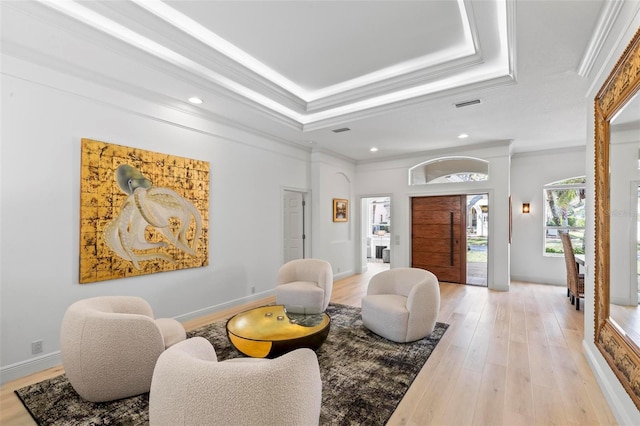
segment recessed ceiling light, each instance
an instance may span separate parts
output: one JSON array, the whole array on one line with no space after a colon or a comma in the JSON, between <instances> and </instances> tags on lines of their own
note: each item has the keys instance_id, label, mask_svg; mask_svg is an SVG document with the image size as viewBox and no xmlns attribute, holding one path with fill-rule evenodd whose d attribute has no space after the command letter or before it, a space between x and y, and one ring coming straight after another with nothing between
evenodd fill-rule
<instances>
[{"instance_id":1,"label":"recessed ceiling light","mask_svg":"<svg viewBox=\"0 0 640 426\"><path fill-rule=\"evenodd\" d=\"M202 104L203 102L203 100L197 97L191 97L187 100L191 103L194 104Z\"/></svg>"},{"instance_id":2,"label":"recessed ceiling light","mask_svg":"<svg viewBox=\"0 0 640 426\"><path fill-rule=\"evenodd\" d=\"M379 149L375 147L371 147L373 148L370 148L370 152L377 152L378 150Z\"/></svg>"},{"instance_id":3,"label":"recessed ceiling light","mask_svg":"<svg viewBox=\"0 0 640 426\"><path fill-rule=\"evenodd\" d=\"M459 140L460 139L464 139L469 137L469 135L465 133L462 133L458 135Z\"/></svg>"}]
</instances>

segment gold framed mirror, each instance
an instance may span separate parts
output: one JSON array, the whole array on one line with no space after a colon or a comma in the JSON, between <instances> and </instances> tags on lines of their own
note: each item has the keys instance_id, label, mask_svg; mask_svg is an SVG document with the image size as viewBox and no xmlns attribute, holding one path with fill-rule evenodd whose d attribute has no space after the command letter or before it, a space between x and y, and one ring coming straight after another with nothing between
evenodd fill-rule
<instances>
[{"instance_id":1,"label":"gold framed mirror","mask_svg":"<svg viewBox=\"0 0 640 426\"><path fill-rule=\"evenodd\" d=\"M623 109L640 90L640 28L636 33L597 95L594 102L595 116L595 265L594 273L595 293L595 343L606 360L635 404L640 410L640 342L635 342L610 316L610 258L611 216L610 193L611 186L610 167L611 120Z\"/></svg>"}]
</instances>

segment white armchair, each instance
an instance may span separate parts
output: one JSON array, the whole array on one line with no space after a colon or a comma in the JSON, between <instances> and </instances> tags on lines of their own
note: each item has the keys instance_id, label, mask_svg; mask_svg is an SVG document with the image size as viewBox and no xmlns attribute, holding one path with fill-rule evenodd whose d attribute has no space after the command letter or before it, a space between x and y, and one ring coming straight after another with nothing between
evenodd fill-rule
<instances>
[{"instance_id":1,"label":"white armchair","mask_svg":"<svg viewBox=\"0 0 640 426\"><path fill-rule=\"evenodd\" d=\"M370 279L366 295L362 300L361 312L363 323L370 331L395 342L410 342L429 336L433 331L439 311L440 301L440 293L438 281L434 274L426 270L415 268L395 268L376 274Z\"/></svg>"},{"instance_id":2,"label":"white armchair","mask_svg":"<svg viewBox=\"0 0 640 426\"><path fill-rule=\"evenodd\" d=\"M279 269L276 290L276 304L284 305L287 312L305 314L317 314L325 311L331 298L333 283L333 274L331 264L326 261L318 259L297 259L286 263Z\"/></svg>"},{"instance_id":3,"label":"white armchair","mask_svg":"<svg viewBox=\"0 0 640 426\"><path fill-rule=\"evenodd\" d=\"M309 349L298 349L273 359L239 358L218 362L214 347L203 337L194 337L181 342L170 348L159 357L153 376L149 400L150 426L211 425L317 425L319 421L322 386L318 361L315 353Z\"/></svg>"},{"instance_id":4,"label":"white armchair","mask_svg":"<svg viewBox=\"0 0 640 426\"><path fill-rule=\"evenodd\" d=\"M104 402L149 392L154 367L159 356L168 347L186 338L185 328L177 321L169 318L154 319L150 305L143 298L124 296L106 296L86 299L75 302L67 310L63 318L61 329L61 353L64 370L72 386L81 397L92 402Z\"/></svg>"}]
</instances>

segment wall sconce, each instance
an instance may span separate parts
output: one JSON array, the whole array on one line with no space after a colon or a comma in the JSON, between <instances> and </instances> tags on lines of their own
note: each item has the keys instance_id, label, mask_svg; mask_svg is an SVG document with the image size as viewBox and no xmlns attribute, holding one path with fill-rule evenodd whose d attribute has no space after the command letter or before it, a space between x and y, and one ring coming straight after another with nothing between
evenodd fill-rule
<instances>
[{"instance_id":1,"label":"wall sconce","mask_svg":"<svg viewBox=\"0 0 640 426\"><path fill-rule=\"evenodd\" d=\"M525 214L529 214L530 212L530 203L523 203L522 206L522 213Z\"/></svg>"}]
</instances>

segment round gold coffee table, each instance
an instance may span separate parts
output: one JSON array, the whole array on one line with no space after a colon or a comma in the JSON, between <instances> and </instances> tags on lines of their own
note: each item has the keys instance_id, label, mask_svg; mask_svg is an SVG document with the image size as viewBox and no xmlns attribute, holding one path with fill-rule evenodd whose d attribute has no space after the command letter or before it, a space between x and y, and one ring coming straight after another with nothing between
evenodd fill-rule
<instances>
[{"instance_id":1,"label":"round gold coffee table","mask_svg":"<svg viewBox=\"0 0 640 426\"><path fill-rule=\"evenodd\" d=\"M310 315L295 314L287 313L283 305L271 305L252 309L235 315L227 321L226 328L229 340L236 349L247 356L259 358L273 358L298 348L309 348L315 350L321 346L325 341L330 329L330 317L325 313Z\"/></svg>"}]
</instances>

